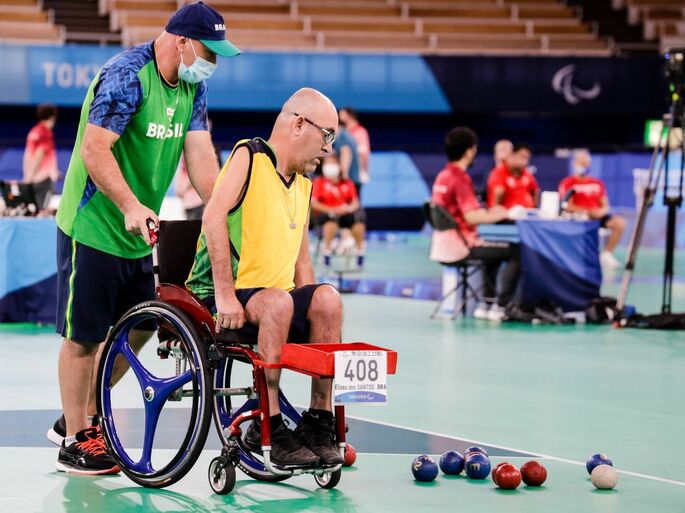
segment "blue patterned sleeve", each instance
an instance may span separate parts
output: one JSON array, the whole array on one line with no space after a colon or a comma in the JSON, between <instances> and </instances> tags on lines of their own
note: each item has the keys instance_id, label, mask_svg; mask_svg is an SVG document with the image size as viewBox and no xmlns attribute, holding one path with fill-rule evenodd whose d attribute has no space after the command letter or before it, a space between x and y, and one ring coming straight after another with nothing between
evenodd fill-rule
<instances>
[{"instance_id":1,"label":"blue patterned sleeve","mask_svg":"<svg viewBox=\"0 0 685 513\"><path fill-rule=\"evenodd\" d=\"M207 98L207 91L208 89L206 83L203 81L198 84L193 103L193 110L188 130L190 131L197 130L208 130Z\"/></svg>"},{"instance_id":2,"label":"blue patterned sleeve","mask_svg":"<svg viewBox=\"0 0 685 513\"><path fill-rule=\"evenodd\" d=\"M135 72L123 67L104 69L100 75L98 84L96 85L95 94L90 106L88 122L118 134L122 134L131 118L136 112L143 98L142 85Z\"/></svg>"}]
</instances>

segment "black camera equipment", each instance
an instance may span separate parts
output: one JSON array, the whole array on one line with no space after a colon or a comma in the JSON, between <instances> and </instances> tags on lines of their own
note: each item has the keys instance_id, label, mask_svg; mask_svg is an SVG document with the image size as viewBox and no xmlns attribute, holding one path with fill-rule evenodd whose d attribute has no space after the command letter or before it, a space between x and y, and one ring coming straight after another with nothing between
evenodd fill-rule
<instances>
[{"instance_id":1,"label":"black camera equipment","mask_svg":"<svg viewBox=\"0 0 685 513\"><path fill-rule=\"evenodd\" d=\"M669 92L669 111L663 117L663 125L665 129L661 134L658 142L653 151L641 206L632 232L628 250L628 257L616 306L617 316L623 326L637 325L644 327L681 327L685 318L685 314L674 316L671 311L674 255L677 210L683 205L683 184L685 165L685 143L683 139L682 128L685 124L685 48L668 49L664 54L665 64L665 71ZM631 322L630 318L623 315L626 300L649 208L653 205L656 194L660 187L663 192L664 204L667 208L666 241L661 314L646 317L642 315L639 323ZM669 157L671 150L675 149L676 140L681 156L679 177L674 185L669 176Z\"/></svg>"}]
</instances>

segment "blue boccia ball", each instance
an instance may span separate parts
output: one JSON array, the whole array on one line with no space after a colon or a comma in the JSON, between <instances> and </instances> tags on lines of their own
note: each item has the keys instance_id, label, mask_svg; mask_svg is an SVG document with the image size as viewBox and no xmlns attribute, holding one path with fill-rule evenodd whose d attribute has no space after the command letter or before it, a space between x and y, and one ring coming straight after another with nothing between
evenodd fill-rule
<instances>
[{"instance_id":1,"label":"blue boccia ball","mask_svg":"<svg viewBox=\"0 0 685 513\"><path fill-rule=\"evenodd\" d=\"M439 463L440 468L442 472L448 475L457 475L461 473L464 468L464 460L463 456L456 451L452 450L444 453L441 457Z\"/></svg>"},{"instance_id":2,"label":"blue boccia ball","mask_svg":"<svg viewBox=\"0 0 685 513\"><path fill-rule=\"evenodd\" d=\"M417 481L428 482L433 481L436 477L438 473L438 466L432 458L426 455L422 455L417 457L413 460L411 469L414 477Z\"/></svg>"},{"instance_id":3,"label":"blue boccia ball","mask_svg":"<svg viewBox=\"0 0 685 513\"><path fill-rule=\"evenodd\" d=\"M589 458L586 463L586 468L589 474L591 474L594 468L598 466L603 464L613 466L612 461L604 454L598 453L593 455Z\"/></svg>"},{"instance_id":4,"label":"blue boccia ball","mask_svg":"<svg viewBox=\"0 0 685 513\"><path fill-rule=\"evenodd\" d=\"M465 467L466 473L469 478L481 480L487 478L491 469L491 463L488 457L484 454L476 452L470 454L465 461Z\"/></svg>"},{"instance_id":5,"label":"blue boccia ball","mask_svg":"<svg viewBox=\"0 0 685 513\"><path fill-rule=\"evenodd\" d=\"M486 455L484 456L488 456L488 454L486 450L479 446L471 446L466 449L463 455L465 459L470 455L474 453L480 453Z\"/></svg>"}]
</instances>

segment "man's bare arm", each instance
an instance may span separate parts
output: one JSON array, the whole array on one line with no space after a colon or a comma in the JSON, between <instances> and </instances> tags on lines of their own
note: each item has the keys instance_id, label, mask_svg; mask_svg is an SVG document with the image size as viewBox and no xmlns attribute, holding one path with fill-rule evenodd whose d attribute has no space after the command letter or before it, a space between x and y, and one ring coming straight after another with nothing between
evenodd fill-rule
<instances>
[{"instance_id":1,"label":"man's bare arm","mask_svg":"<svg viewBox=\"0 0 685 513\"><path fill-rule=\"evenodd\" d=\"M112 147L119 138L118 134L93 124L87 124L81 146L80 154L89 175L99 190L117 206L124 216L126 230L134 235L142 235L146 242L150 243L147 224L147 220L151 219L158 224L158 217L153 211L140 203L125 180L117 162L112 152Z\"/></svg>"},{"instance_id":2,"label":"man's bare arm","mask_svg":"<svg viewBox=\"0 0 685 513\"><path fill-rule=\"evenodd\" d=\"M239 329L245 322L244 310L236 297L231 261L230 242L226 218L230 210L237 205L246 182L249 163L249 152L247 148L242 147L235 152L217 183L203 214L203 229L212 270L217 311L216 331L219 332L221 328L234 329Z\"/></svg>"},{"instance_id":3,"label":"man's bare arm","mask_svg":"<svg viewBox=\"0 0 685 513\"><path fill-rule=\"evenodd\" d=\"M303 232L302 240L295 266L295 286L299 288L306 285L315 283L315 276L311 259L309 247L308 232L307 228L305 225Z\"/></svg>"},{"instance_id":4,"label":"man's bare arm","mask_svg":"<svg viewBox=\"0 0 685 513\"><path fill-rule=\"evenodd\" d=\"M210 132L203 130L193 130L187 132L184 144L184 154L189 177L191 183L202 199L205 206L208 202L214 185L219 172L217 158L211 138Z\"/></svg>"}]
</instances>

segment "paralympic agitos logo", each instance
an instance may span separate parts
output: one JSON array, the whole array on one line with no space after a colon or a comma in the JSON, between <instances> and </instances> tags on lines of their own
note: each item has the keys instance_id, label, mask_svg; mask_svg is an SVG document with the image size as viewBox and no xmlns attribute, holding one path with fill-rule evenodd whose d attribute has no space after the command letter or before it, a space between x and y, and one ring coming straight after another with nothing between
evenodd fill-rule
<instances>
[{"instance_id":1,"label":"paralympic agitos logo","mask_svg":"<svg viewBox=\"0 0 685 513\"><path fill-rule=\"evenodd\" d=\"M554 75L552 79L552 86L555 92L563 96L567 103L574 106L583 100L591 100L597 98L601 92L601 84L596 81L590 89L583 89L573 84L576 67L573 63L559 69Z\"/></svg>"}]
</instances>

